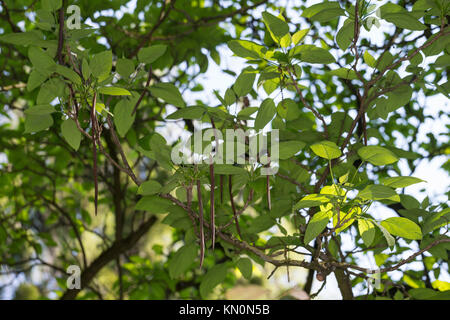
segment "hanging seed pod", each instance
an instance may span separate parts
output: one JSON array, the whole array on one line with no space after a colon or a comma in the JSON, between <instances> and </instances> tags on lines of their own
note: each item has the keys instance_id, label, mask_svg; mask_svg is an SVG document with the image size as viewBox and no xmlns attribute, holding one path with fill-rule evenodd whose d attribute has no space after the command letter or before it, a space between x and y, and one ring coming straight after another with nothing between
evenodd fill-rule
<instances>
[{"instance_id":1,"label":"hanging seed pod","mask_svg":"<svg viewBox=\"0 0 450 320\"><path fill-rule=\"evenodd\" d=\"M229 185L229 193L231 205L235 222L237 231L240 238L242 239L242 237L239 225L237 213L235 206L233 197L232 192L232 177L233 176L229 175L229 181L228 179Z\"/></svg>"},{"instance_id":2,"label":"hanging seed pod","mask_svg":"<svg viewBox=\"0 0 450 320\"><path fill-rule=\"evenodd\" d=\"M212 249L214 249L215 245L215 201L214 197L215 189L215 183L214 168L213 159L211 155L210 157L210 166L209 164L210 182L211 187L210 194L210 225L212 244ZM214 131L215 141L215 150L217 155L219 151L218 152L219 140L217 134L217 130L213 118L210 116L211 123Z\"/></svg>"},{"instance_id":3,"label":"hanging seed pod","mask_svg":"<svg viewBox=\"0 0 450 320\"><path fill-rule=\"evenodd\" d=\"M249 107L250 105L250 104L249 100L247 96L244 96L243 99L243 108Z\"/></svg>"},{"instance_id":4,"label":"hanging seed pod","mask_svg":"<svg viewBox=\"0 0 450 320\"><path fill-rule=\"evenodd\" d=\"M98 201L98 185L97 164L97 153L96 142L98 138L97 125L96 115L95 111L96 103L96 93L94 93L90 117L92 130L93 156L93 170L94 182L95 194L94 199L95 211L95 215L97 215Z\"/></svg>"},{"instance_id":5,"label":"hanging seed pod","mask_svg":"<svg viewBox=\"0 0 450 320\"><path fill-rule=\"evenodd\" d=\"M199 212L200 232L200 249L201 253L200 254L200 268L202 268L205 252L205 245L204 228L203 223L204 225L203 206L202 199L201 184L199 178L196 182L197 188L198 200Z\"/></svg>"},{"instance_id":6,"label":"hanging seed pod","mask_svg":"<svg viewBox=\"0 0 450 320\"><path fill-rule=\"evenodd\" d=\"M270 184L270 177L268 174L266 177L266 190L268 205L269 210L271 210L271 201Z\"/></svg>"},{"instance_id":7,"label":"hanging seed pod","mask_svg":"<svg viewBox=\"0 0 450 320\"><path fill-rule=\"evenodd\" d=\"M321 282L325 280L326 279L326 275L320 272L317 272L316 277L317 280Z\"/></svg>"},{"instance_id":8,"label":"hanging seed pod","mask_svg":"<svg viewBox=\"0 0 450 320\"><path fill-rule=\"evenodd\" d=\"M192 188L193 188L192 184L190 184L187 186L186 187L187 206L189 212L191 211L192 207ZM199 236L197 226L195 222L195 218L189 214L189 218L191 219L194 229L195 234L198 236Z\"/></svg>"},{"instance_id":9,"label":"hanging seed pod","mask_svg":"<svg viewBox=\"0 0 450 320\"><path fill-rule=\"evenodd\" d=\"M220 181L220 199L222 205L223 203L223 175L219 175Z\"/></svg>"},{"instance_id":10,"label":"hanging seed pod","mask_svg":"<svg viewBox=\"0 0 450 320\"><path fill-rule=\"evenodd\" d=\"M211 158L211 162L209 166L210 180L211 189L210 192L210 226L212 243L212 247L214 250L215 242L215 202L214 195L215 187L214 166Z\"/></svg>"}]
</instances>

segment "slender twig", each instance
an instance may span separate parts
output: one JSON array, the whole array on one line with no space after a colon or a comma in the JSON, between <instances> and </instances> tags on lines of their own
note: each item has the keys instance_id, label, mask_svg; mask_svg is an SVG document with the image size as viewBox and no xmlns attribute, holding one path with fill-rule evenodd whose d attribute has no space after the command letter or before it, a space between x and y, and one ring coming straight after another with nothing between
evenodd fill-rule
<instances>
[{"instance_id":1,"label":"slender twig","mask_svg":"<svg viewBox=\"0 0 450 320\"><path fill-rule=\"evenodd\" d=\"M136 185L140 185L142 183L139 179L134 173L131 167L130 166L123 149L119 139L115 131L113 122L112 121L111 117L108 113L107 117L107 121L112 138L114 143L118 149L123 163L125 167L126 172L130 177L136 184Z\"/></svg>"},{"instance_id":2,"label":"slender twig","mask_svg":"<svg viewBox=\"0 0 450 320\"><path fill-rule=\"evenodd\" d=\"M342 268L346 269L348 268L358 270L367 273L372 274L377 272L380 273L384 273L394 271L398 269L403 265L410 262L418 256L435 246L442 243L450 243L450 238L444 238L436 240L428 245L423 249L413 254L407 258L402 260L395 265L390 267L383 268L378 270L373 270L346 263L332 262L330 263L338 268Z\"/></svg>"},{"instance_id":3,"label":"slender twig","mask_svg":"<svg viewBox=\"0 0 450 320\"><path fill-rule=\"evenodd\" d=\"M201 183L199 179L196 182L199 211L200 231L200 252L201 250L200 257L200 268L202 268L204 259L205 251L205 245L204 228L204 224L203 205L202 198Z\"/></svg>"},{"instance_id":4,"label":"slender twig","mask_svg":"<svg viewBox=\"0 0 450 320\"><path fill-rule=\"evenodd\" d=\"M172 6L167 9L167 12L166 9L166 0L162 1L162 8L161 8L157 22L153 25L152 29L143 37L138 46L135 50L131 53L130 58L132 58L138 54L138 53L142 48L147 43L151 42L153 33L156 31L168 16L176 0L171 0Z\"/></svg>"},{"instance_id":5,"label":"slender twig","mask_svg":"<svg viewBox=\"0 0 450 320\"><path fill-rule=\"evenodd\" d=\"M292 72L291 68L287 68L288 73L295 88L297 93L299 96L304 106L312 112L313 112L314 116L322 122L324 129L324 134L325 138L328 138L328 132L327 125L323 116L308 103L304 97L300 88L297 83L297 81L294 76Z\"/></svg>"},{"instance_id":6,"label":"slender twig","mask_svg":"<svg viewBox=\"0 0 450 320\"><path fill-rule=\"evenodd\" d=\"M143 99L146 93L147 93L147 89L150 83L152 76L152 67L150 67L148 74L147 81L146 81L144 89L141 94L137 102L136 103L132 112L132 115L134 115Z\"/></svg>"},{"instance_id":7,"label":"slender twig","mask_svg":"<svg viewBox=\"0 0 450 320\"><path fill-rule=\"evenodd\" d=\"M239 225L238 217L236 209L234 202L232 191L232 177L233 176L229 175L228 183L229 187L229 193L230 201L233 213L233 216L234 218L237 231L240 238L243 239L242 236Z\"/></svg>"}]
</instances>

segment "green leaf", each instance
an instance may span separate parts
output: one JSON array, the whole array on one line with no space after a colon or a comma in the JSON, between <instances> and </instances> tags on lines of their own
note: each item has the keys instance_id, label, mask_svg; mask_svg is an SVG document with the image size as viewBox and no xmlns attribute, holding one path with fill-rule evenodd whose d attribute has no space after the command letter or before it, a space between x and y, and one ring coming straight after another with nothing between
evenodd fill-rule
<instances>
[{"instance_id":1,"label":"green leaf","mask_svg":"<svg viewBox=\"0 0 450 320\"><path fill-rule=\"evenodd\" d=\"M287 23L281 19L267 12L263 12L262 15L264 22L269 30L277 39L281 39L284 36L289 32L289 27Z\"/></svg>"},{"instance_id":2,"label":"green leaf","mask_svg":"<svg viewBox=\"0 0 450 320\"><path fill-rule=\"evenodd\" d=\"M133 60L124 58L117 60L116 69L116 70L123 78L127 79L135 70L135 66Z\"/></svg>"},{"instance_id":3,"label":"green leaf","mask_svg":"<svg viewBox=\"0 0 450 320\"><path fill-rule=\"evenodd\" d=\"M430 213L430 214L426 216L425 221L424 219L422 230L423 230L423 234L426 234L435 230L442 227L447 226L450 222L450 208L447 208L443 210L438 212Z\"/></svg>"},{"instance_id":4,"label":"green leaf","mask_svg":"<svg viewBox=\"0 0 450 320\"><path fill-rule=\"evenodd\" d=\"M340 6L338 2L335 1L331 2L325 2L316 4L311 6L307 8L303 11L302 16L308 18L312 21L327 22L345 14L345 12Z\"/></svg>"},{"instance_id":5,"label":"green leaf","mask_svg":"<svg viewBox=\"0 0 450 320\"><path fill-rule=\"evenodd\" d=\"M289 98L285 99L284 99L278 104L277 109L278 114L284 119L288 120L286 121L291 121L297 119L301 114L301 110L297 102Z\"/></svg>"},{"instance_id":6,"label":"green leaf","mask_svg":"<svg viewBox=\"0 0 450 320\"><path fill-rule=\"evenodd\" d=\"M246 70L244 69L240 75L238 77L235 82L233 86L233 89L237 96L240 97L244 96L251 92L256 77L256 73L254 72L250 72L253 70Z\"/></svg>"},{"instance_id":7,"label":"green leaf","mask_svg":"<svg viewBox=\"0 0 450 320\"><path fill-rule=\"evenodd\" d=\"M428 288L415 288L408 291L412 298L419 300L449 300L450 298L450 290L445 291L443 292L439 292L435 290Z\"/></svg>"},{"instance_id":8,"label":"green leaf","mask_svg":"<svg viewBox=\"0 0 450 320\"><path fill-rule=\"evenodd\" d=\"M358 78L358 77L355 71L350 69L344 68L338 68L340 69L336 69L329 72L332 75L334 75L344 79L353 80L357 80Z\"/></svg>"},{"instance_id":9,"label":"green leaf","mask_svg":"<svg viewBox=\"0 0 450 320\"><path fill-rule=\"evenodd\" d=\"M185 103L177 87L176 87L171 83L158 83L150 87L150 91L152 95L163 100L168 103L180 108L184 108L185 107Z\"/></svg>"},{"instance_id":10,"label":"green leaf","mask_svg":"<svg viewBox=\"0 0 450 320\"><path fill-rule=\"evenodd\" d=\"M36 69L32 71L31 72L28 78L27 85L27 90L31 92L32 91L36 88L40 86L46 79L47 81L48 76Z\"/></svg>"},{"instance_id":11,"label":"green leaf","mask_svg":"<svg viewBox=\"0 0 450 320\"><path fill-rule=\"evenodd\" d=\"M42 105L46 104L47 105L51 103L56 97L64 95L64 91L65 85L64 81L61 80L56 78L51 78L40 86L40 89L36 101L37 105Z\"/></svg>"},{"instance_id":12,"label":"green leaf","mask_svg":"<svg viewBox=\"0 0 450 320\"><path fill-rule=\"evenodd\" d=\"M279 43L282 48L286 48L290 46L291 42L291 35L288 33L280 39Z\"/></svg>"},{"instance_id":13,"label":"green leaf","mask_svg":"<svg viewBox=\"0 0 450 320\"><path fill-rule=\"evenodd\" d=\"M387 21L392 23L398 27L401 28L411 30L426 30L427 28L425 25L420 22L412 15L408 13L402 12L397 12L393 13L386 13L382 15L382 18Z\"/></svg>"},{"instance_id":14,"label":"green leaf","mask_svg":"<svg viewBox=\"0 0 450 320\"><path fill-rule=\"evenodd\" d=\"M203 278L199 287L201 296L204 298L208 297L207 296L216 286L224 281L226 277L228 269L227 265L225 263L221 263L221 264L214 265L206 274Z\"/></svg>"},{"instance_id":15,"label":"green leaf","mask_svg":"<svg viewBox=\"0 0 450 320\"><path fill-rule=\"evenodd\" d=\"M0 35L0 41L11 44L16 45L26 46L34 44L34 45L38 45L40 40L42 41L43 37L42 33L37 31L29 31L25 32L13 33L4 34Z\"/></svg>"},{"instance_id":16,"label":"green leaf","mask_svg":"<svg viewBox=\"0 0 450 320\"><path fill-rule=\"evenodd\" d=\"M232 88L228 88L225 93L224 99L227 106L229 106L236 102L236 95L233 90Z\"/></svg>"},{"instance_id":17,"label":"green leaf","mask_svg":"<svg viewBox=\"0 0 450 320\"><path fill-rule=\"evenodd\" d=\"M167 49L167 45L154 45L149 47L141 49L138 54L138 57L139 61L145 63L150 64L152 63L162 56L163 56Z\"/></svg>"},{"instance_id":18,"label":"green leaf","mask_svg":"<svg viewBox=\"0 0 450 320\"><path fill-rule=\"evenodd\" d=\"M230 50L232 50L235 55L243 58L250 59L263 59L267 50L266 48L253 42L245 40L232 40L227 43Z\"/></svg>"},{"instance_id":19,"label":"green leaf","mask_svg":"<svg viewBox=\"0 0 450 320\"><path fill-rule=\"evenodd\" d=\"M396 155L387 149L383 147L379 146L365 146L357 150L358 155L364 160L369 162L374 165L384 165L391 164L399 160Z\"/></svg>"},{"instance_id":20,"label":"green leaf","mask_svg":"<svg viewBox=\"0 0 450 320\"><path fill-rule=\"evenodd\" d=\"M30 115L41 115L50 114L54 112L56 112L55 107L49 104L44 104L42 105L36 105L29 108L24 111L25 114Z\"/></svg>"},{"instance_id":21,"label":"green leaf","mask_svg":"<svg viewBox=\"0 0 450 320\"><path fill-rule=\"evenodd\" d=\"M440 68L444 68L450 66L450 55L446 54L443 55L438 57L435 62L435 66Z\"/></svg>"},{"instance_id":22,"label":"green leaf","mask_svg":"<svg viewBox=\"0 0 450 320\"><path fill-rule=\"evenodd\" d=\"M422 233L420 228L417 224L410 220L406 218L400 217L393 217L385 220L380 223L390 234L408 239L414 240L418 240L422 239Z\"/></svg>"},{"instance_id":23,"label":"green leaf","mask_svg":"<svg viewBox=\"0 0 450 320\"><path fill-rule=\"evenodd\" d=\"M358 219L358 229L361 236L366 247L369 247L372 243L375 237L375 226L370 220L362 219Z\"/></svg>"},{"instance_id":24,"label":"green leaf","mask_svg":"<svg viewBox=\"0 0 450 320\"><path fill-rule=\"evenodd\" d=\"M252 275L252 264L250 259L246 258L240 258L236 263L236 265L241 273L245 279L250 280Z\"/></svg>"},{"instance_id":25,"label":"green leaf","mask_svg":"<svg viewBox=\"0 0 450 320\"><path fill-rule=\"evenodd\" d=\"M251 115L258 111L259 108L257 107L247 107L238 112L240 113L238 113L237 117L240 119L247 120L254 119L250 117L252 116Z\"/></svg>"},{"instance_id":26,"label":"green leaf","mask_svg":"<svg viewBox=\"0 0 450 320\"><path fill-rule=\"evenodd\" d=\"M305 143L301 141L291 140L293 141L288 141L280 142L279 145L279 158L283 160L283 159L287 159L293 156L303 148L305 147Z\"/></svg>"},{"instance_id":27,"label":"green leaf","mask_svg":"<svg viewBox=\"0 0 450 320\"><path fill-rule=\"evenodd\" d=\"M376 69L381 71L382 70L383 70L393 63L394 59L394 56L388 51L386 51L381 54L381 55L377 60L377 62Z\"/></svg>"},{"instance_id":28,"label":"green leaf","mask_svg":"<svg viewBox=\"0 0 450 320\"><path fill-rule=\"evenodd\" d=\"M191 266L195 262L197 255L197 247L194 243L183 246L179 249L174 255L172 259L170 259L168 268L170 277L173 279L177 278L185 273Z\"/></svg>"},{"instance_id":29,"label":"green leaf","mask_svg":"<svg viewBox=\"0 0 450 320\"><path fill-rule=\"evenodd\" d=\"M102 81L108 77L111 71L112 67L112 52L110 51L104 51L99 53L98 53L93 56L89 64L91 69L92 75L97 78L98 78L99 81Z\"/></svg>"},{"instance_id":30,"label":"green leaf","mask_svg":"<svg viewBox=\"0 0 450 320\"><path fill-rule=\"evenodd\" d=\"M25 133L38 132L46 129L50 127L53 123L53 119L51 115L47 114L39 115L30 114L25 117Z\"/></svg>"},{"instance_id":31,"label":"green leaf","mask_svg":"<svg viewBox=\"0 0 450 320\"><path fill-rule=\"evenodd\" d=\"M407 209L416 209L420 208L420 202L416 199L413 197L409 195L403 195L405 194L401 195L400 194L401 204Z\"/></svg>"},{"instance_id":32,"label":"green leaf","mask_svg":"<svg viewBox=\"0 0 450 320\"><path fill-rule=\"evenodd\" d=\"M385 186L381 185L372 185L374 184L366 186L363 190L361 190L358 194L359 197L365 200L389 200L397 202L400 202L400 198L399 196L395 191L395 190L390 187Z\"/></svg>"},{"instance_id":33,"label":"green leaf","mask_svg":"<svg viewBox=\"0 0 450 320\"><path fill-rule=\"evenodd\" d=\"M216 63L219 67L221 62L220 55L217 51L218 50L212 49L210 51L210 56L215 63Z\"/></svg>"},{"instance_id":34,"label":"green leaf","mask_svg":"<svg viewBox=\"0 0 450 320\"><path fill-rule=\"evenodd\" d=\"M276 220L271 217L272 216L266 215L260 215L251 221L251 224L247 230L247 233L254 234L259 233L261 232L269 229L276 224Z\"/></svg>"},{"instance_id":35,"label":"green leaf","mask_svg":"<svg viewBox=\"0 0 450 320\"><path fill-rule=\"evenodd\" d=\"M352 207L348 212L340 211L339 214L339 218L337 213L335 212L333 216L333 226L335 230L336 235L350 227L355 221L355 216L357 216L361 214L361 208L357 207ZM339 223L339 227L337 227L338 225L338 221Z\"/></svg>"},{"instance_id":36,"label":"green leaf","mask_svg":"<svg viewBox=\"0 0 450 320\"><path fill-rule=\"evenodd\" d=\"M328 141L321 141L321 142L311 145L310 147L314 153L320 157L330 160L332 159L339 158L342 154L342 153L339 148L334 142Z\"/></svg>"},{"instance_id":37,"label":"green leaf","mask_svg":"<svg viewBox=\"0 0 450 320\"><path fill-rule=\"evenodd\" d=\"M82 75L85 80L89 79L89 78L91 74L92 73L90 68L89 65L88 61L84 58L83 57L82 64Z\"/></svg>"},{"instance_id":38,"label":"green leaf","mask_svg":"<svg viewBox=\"0 0 450 320\"><path fill-rule=\"evenodd\" d=\"M59 65L55 65L55 72L63 76L72 82L78 85L81 85L82 82L80 76L74 71L73 70L66 67L58 64Z\"/></svg>"},{"instance_id":39,"label":"green leaf","mask_svg":"<svg viewBox=\"0 0 450 320\"><path fill-rule=\"evenodd\" d=\"M150 147L152 151L152 158L156 160L160 166L168 170L172 170L171 149L167 145L166 141L159 133L154 133L150 139Z\"/></svg>"},{"instance_id":40,"label":"green leaf","mask_svg":"<svg viewBox=\"0 0 450 320\"><path fill-rule=\"evenodd\" d=\"M390 177L383 179L382 178L382 183L387 186L389 186L393 188L403 188L408 186L411 185L422 182L426 182L423 180L418 178L406 176L401 176L397 177Z\"/></svg>"},{"instance_id":41,"label":"green leaf","mask_svg":"<svg viewBox=\"0 0 450 320\"><path fill-rule=\"evenodd\" d=\"M131 95L131 93L127 90L123 88L119 87L109 86L107 87L101 87L98 89L98 93L109 95L118 96Z\"/></svg>"},{"instance_id":42,"label":"green leaf","mask_svg":"<svg viewBox=\"0 0 450 320\"><path fill-rule=\"evenodd\" d=\"M135 207L135 210L141 210L156 214L166 213L168 212L171 205L172 204L170 200L159 197L157 196L151 195L149 196L145 196L140 199L137 203Z\"/></svg>"},{"instance_id":43,"label":"green leaf","mask_svg":"<svg viewBox=\"0 0 450 320\"><path fill-rule=\"evenodd\" d=\"M139 187L137 193L141 195L147 196L148 195L153 195L159 193L162 187L160 183L155 180L150 180L142 183Z\"/></svg>"},{"instance_id":44,"label":"green leaf","mask_svg":"<svg viewBox=\"0 0 450 320\"><path fill-rule=\"evenodd\" d=\"M335 62L335 58L332 56L328 50L313 45L307 44L297 46L290 50L289 55L297 58L304 62L311 63L329 64Z\"/></svg>"},{"instance_id":45,"label":"green leaf","mask_svg":"<svg viewBox=\"0 0 450 320\"><path fill-rule=\"evenodd\" d=\"M68 120L63 121L61 125L61 131L62 135L68 143L74 150L78 150L82 138L81 133L78 129L74 120L70 119L66 119Z\"/></svg>"},{"instance_id":46,"label":"green leaf","mask_svg":"<svg viewBox=\"0 0 450 320\"><path fill-rule=\"evenodd\" d=\"M332 196L324 194L309 194L304 197L294 206L294 210L298 210L300 209L319 206L330 202L332 198Z\"/></svg>"},{"instance_id":47,"label":"green leaf","mask_svg":"<svg viewBox=\"0 0 450 320\"><path fill-rule=\"evenodd\" d=\"M367 51L365 51L363 55L363 58L366 64L371 67L374 68L376 67L376 61L374 57Z\"/></svg>"},{"instance_id":48,"label":"green leaf","mask_svg":"<svg viewBox=\"0 0 450 320\"><path fill-rule=\"evenodd\" d=\"M431 56L436 55L442 52L450 42L450 35L441 36L441 32L437 32L427 39L428 40L424 43L424 47L426 47L421 51L427 56ZM450 31L448 27L443 31L447 32ZM436 37L441 37L436 41L435 39ZM431 45L428 43L432 42Z\"/></svg>"},{"instance_id":49,"label":"green leaf","mask_svg":"<svg viewBox=\"0 0 450 320\"><path fill-rule=\"evenodd\" d=\"M437 280L436 280L432 282L432 284L433 288L438 290L440 291L447 292L447 293L450 298L450 283L445 281Z\"/></svg>"},{"instance_id":50,"label":"green leaf","mask_svg":"<svg viewBox=\"0 0 450 320\"><path fill-rule=\"evenodd\" d=\"M203 115L204 115L206 111L204 107L200 106L192 106L190 107L182 108L167 116L166 119L201 119Z\"/></svg>"},{"instance_id":51,"label":"green leaf","mask_svg":"<svg viewBox=\"0 0 450 320\"><path fill-rule=\"evenodd\" d=\"M393 248L395 244L395 240L387 230L381 225L377 222L374 221L375 225L379 228L383 235L386 240L386 241L388 245L391 249ZM377 265L379 266L383 263L378 263L377 261Z\"/></svg>"},{"instance_id":52,"label":"green leaf","mask_svg":"<svg viewBox=\"0 0 450 320\"><path fill-rule=\"evenodd\" d=\"M31 46L28 51L28 55L34 67L40 70L48 70L56 64L50 55L46 52L40 48L32 46Z\"/></svg>"},{"instance_id":53,"label":"green leaf","mask_svg":"<svg viewBox=\"0 0 450 320\"><path fill-rule=\"evenodd\" d=\"M320 234L325 228L329 221L331 217L331 211L322 211L315 213L313 217L310 220L307 226L304 238L304 244L308 244Z\"/></svg>"},{"instance_id":54,"label":"green leaf","mask_svg":"<svg viewBox=\"0 0 450 320\"><path fill-rule=\"evenodd\" d=\"M55 11L61 8L62 6L62 0L42 0L42 8L48 11Z\"/></svg>"},{"instance_id":55,"label":"green leaf","mask_svg":"<svg viewBox=\"0 0 450 320\"><path fill-rule=\"evenodd\" d=\"M276 108L274 103L272 99L268 98L267 97L262 103L259 109L256 117L255 120L254 126L255 130L260 130L262 129L272 120L276 113Z\"/></svg>"},{"instance_id":56,"label":"green leaf","mask_svg":"<svg viewBox=\"0 0 450 320\"><path fill-rule=\"evenodd\" d=\"M336 42L341 50L345 50L349 47L352 42L354 38L354 27L355 25L353 20L347 19L336 35Z\"/></svg>"},{"instance_id":57,"label":"green leaf","mask_svg":"<svg viewBox=\"0 0 450 320\"><path fill-rule=\"evenodd\" d=\"M310 28L306 29L300 30L294 33L292 37L292 42L295 46L296 45L302 41L308 33L310 30Z\"/></svg>"},{"instance_id":58,"label":"green leaf","mask_svg":"<svg viewBox=\"0 0 450 320\"><path fill-rule=\"evenodd\" d=\"M120 136L123 137L125 136L131 127L134 122L135 118L135 113L133 116L132 113L134 108L134 104L131 100L123 99L116 104L114 108L114 123Z\"/></svg>"}]
</instances>

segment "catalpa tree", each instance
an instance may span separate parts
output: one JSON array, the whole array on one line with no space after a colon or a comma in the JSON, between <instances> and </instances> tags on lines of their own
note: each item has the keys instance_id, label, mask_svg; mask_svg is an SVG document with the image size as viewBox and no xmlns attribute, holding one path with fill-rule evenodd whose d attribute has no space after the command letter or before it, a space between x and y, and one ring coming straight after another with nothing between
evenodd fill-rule
<instances>
[{"instance_id":1,"label":"catalpa tree","mask_svg":"<svg viewBox=\"0 0 450 320\"><path fill-rule=\"evenodd\" d=\"M420 163L445 157L449 152L448 137L423 126L425 122L440 123L447 121L450 53L449 2L444 0L391 1L332 1L319 3L267 1L193 1L181 0L127 1L5 0L1 2L0 43L1 86L0 167L0 257L3 287L14 289L16 298L115 299L221 298L237 284L260 283L276 271L289 276L307 270L306 280L299 285L313 299L334 276L343 299L448 299L448 220L448 161L441 167L442 176L431 176L425 181L414 176ZM427 198L426 185L441 182L441 194ZM214 74L212 84L201 77L215 64L224 72ZM224 58L244 66L238 74L224 66ZM232 76L234 80L227 89L210 87ZM421 191L407 194L408 186L421 183ZM169 238L161 236L162 225L170 225ZM320 282L320 290L312 292L313 282ZM376 261L376 265L368 266L367 259Z\"/></svg>"}]
</instances>

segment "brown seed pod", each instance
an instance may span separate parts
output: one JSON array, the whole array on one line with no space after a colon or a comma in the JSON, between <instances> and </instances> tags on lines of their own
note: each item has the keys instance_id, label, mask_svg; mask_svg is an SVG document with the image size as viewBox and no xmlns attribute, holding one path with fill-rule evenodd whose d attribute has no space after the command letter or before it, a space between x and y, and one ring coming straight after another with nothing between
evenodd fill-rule
<instances>
[{"instance_id":1,"label":"brown seed pod","mask_svg":"<svg viewBox=\"0 0 450 320\"><path fill-rule=\"evenodd\" d=\"M271 209L271 201L270 184L270 177L268 174L266 177L266 190L268 206L269 212Z\"/></svg>"},{"instance_id":2,"label":"brown seed pod","mask_svg":"<svg viewBox=\"0 0 450 320\"><path fill-rule=\"evenodd\" d=\"M220 181L220 200L222 204L223 202L223 183L224 183L223 179L223 175L219 175Z\"/></svg>"},{"instance_id":3,"label":"brown seed pod","mask_svg":"<svg viewBox=\"0 0 450 320\"><path fill-rule=\"evenodd\" d=\"M211 187L210 194L210 224L212 244L212 249L214 249L215 245L215 199L214 197L215 187L214 166L211 162L209 167L210 171L210 183Z\"/></svg>"},{"instance_id":4,"label":"brown seed pod","mask_svg":"<svg viewBox=\"0 0 450 320\"><path fill-rule=\"evenodd\" d=\"M316 275L316 279L321 282L323 282L326 278L326 276L322 273L318 272Z\"/></svg>"},{"instance_id":5,"label":"brown seed pod","mask_svg":"<svg viewBox=\"0 0 450 320\"><path fill-rule=\"evenodd\" d=\"M200 232L200 251L201 249L200 258L200 268L202 268L205 252L205 241L204 230L203 223L204 225L203 209L202 196L201 187L201 183L199 179L196 182L197 188L198 200L199 212Z\"/></svg>"},{"instance_id":6,"label":"brown seed pod","mask_svg":"<svg viewBox=\"0 0 450 320\"><path fill-rule=\"evenodd\" d=\"M232 191L232 177L233 176L229 175L229 179L228 183L229 187L229 193L231 205L235 222L237 231L240 238L242 239L241 231L240 230L238 219L236 208L234 202Z\"/></svg>"},{"instance_id":7,"label":"brown seed pod","mask_svg":"<svg viewBox=\"0 0 450 320\"><path fill-rule=\"evenodd\" d=\"M248 98L246 95L243 99L243 102L244 108L247 107L249 107L250 103Z\"/></svg>"},{"instance_id":8,"label":"brown seed pod","mask_svg":"<svg viewBox=\"0 0 450 320\"><path fill-rule=\"evenodd\" d=\"M95 215L97 215L98 201L98 183L97 160L97 153L96 140L99 140L97 126L97 122L95 110L96 104L96 93L94 93L93 101L92 104L90 117L92 128L92 140L93 146L92 144L93 158L93 166L94 186L95 192L94 199L95 211Z\"/></svg>"}]
</instances>

